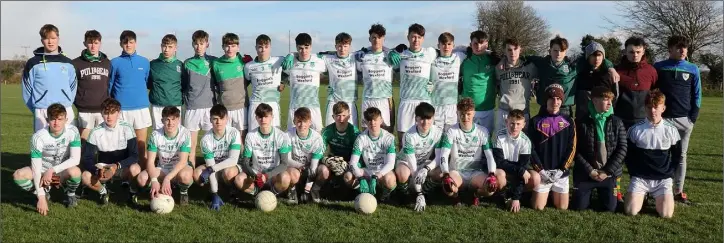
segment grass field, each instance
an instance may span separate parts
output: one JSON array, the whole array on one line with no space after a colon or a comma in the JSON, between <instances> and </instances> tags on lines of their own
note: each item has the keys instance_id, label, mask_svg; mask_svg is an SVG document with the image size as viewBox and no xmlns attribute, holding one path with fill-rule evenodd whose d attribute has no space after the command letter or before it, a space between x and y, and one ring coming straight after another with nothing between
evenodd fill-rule
<instances>
[{"instance_id":1,"label":"grass field","mask_svg":"<svg viewBox=\"0 0 724 243\"><path fill-rule=\"evenodd\" d=\"M635 242L722 242L722 98L704 98L701 111L689 149L686 189L691 200L698 204L693 206L676 205L674 218L668 220L657 217L654 208L645 208L639 216L629 217L619 213L608 213L560 211L551 208L538 212L526 207L518 214L512 214L488 202L477 208L466 206L459 208L443 205L432 205L423 213L415 213L409 208L381 204L373 215L365 216L355 213L351 203L334 203L326 205L308 205L288 206L280 203L275 211L265 214L255 209L249 204L234 205L227 203L220 212L209 211L205 200L207 193L194 186L191 190L191 206L176 207L172 213L163 216L113 203L105 206L97 206L95 193L90 193L88 198L81 199L78 208L67 209L61 204L62 196L54 191L49 215L44 217L35 212L34 195L20 190L13 182L12 175L13 171L29 164L28 140L32 133L32 115L22 103L19 85L3 85L1 105L2 187L0 207L3 219L2 238L4 242L135 242L139 241L152 242L286 241L423 242L469 242L473 241L500 242ZM625 173L622 189L627 187L628 177ZM289 102L286 91L281 104ZM118 185L113 185L110 190L119 191ZM148 205L147 199L142 199L141 204ZM281 109L286 114L286 104Z\"/></svg>"}]
</instances>

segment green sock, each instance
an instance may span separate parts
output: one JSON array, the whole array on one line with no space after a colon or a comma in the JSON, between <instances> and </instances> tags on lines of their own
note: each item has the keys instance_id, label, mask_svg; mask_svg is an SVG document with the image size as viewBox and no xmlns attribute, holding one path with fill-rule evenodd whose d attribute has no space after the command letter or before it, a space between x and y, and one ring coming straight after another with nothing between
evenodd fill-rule
<instances>
[{"instance_id":1,"label":"green sock","mask_svg":"<svg viewBox=\"0 0 724 243\"><path fill-rule=\"evenodd\" d=\"M430 180L426 180L424 184L423 182L422 188L422 192L427 193L433 192L436 188L440 187L441 183L442 182Z\"/></svg>"},{"instance_id":2,"label":"green sock","mask_svg":"<svg viewBox=\"0 0 724 243\"><path fill-rule=\"evenodd\" d=\"M27 180L23 179L24 180L14 180L14 182L24 190L27 191L32 191L34 188L33 184L31 180Z\"/></svg>"},{"instance_id":3,"label":"green sock","mask_svg":"<svg viewBox=\"0 0 724 243\"><path fill-rule=\"evenodd\" d=\"M79 177L70 177L66 182L65 187L65 191L67 194L68 195L75 195L76 191L76 190L80 184L81 180L81 178Z\"/></svg>"},{"instance_id":4,"label":"green sock","mask_svg":"<svg viewBox=\"0 0 724 243\"><path fill-rule=\"evenodd\" d=\"M398 182L397 187L401 192L401 193L405 193L405 195L408 191L408 182L406 182L402 183Z\"/></svg>"},{"instance_id":5,"label":"green sock","mask_svg":"<svg viewBox=\"0 0 724 243\"><path fill-rule=\"evenodd\" d=\"M193 182L191 184L187 184L179 183L178 184L180 190L180 194L184 195L188 194L188 190L191 185Z\"/></svg>"}]
</instances>

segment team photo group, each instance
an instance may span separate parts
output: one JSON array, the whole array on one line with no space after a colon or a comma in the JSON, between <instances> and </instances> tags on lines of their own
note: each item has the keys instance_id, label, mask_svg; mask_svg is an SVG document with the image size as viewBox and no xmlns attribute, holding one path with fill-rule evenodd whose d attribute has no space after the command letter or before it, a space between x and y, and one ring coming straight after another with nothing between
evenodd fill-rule
<instances>
[{"instance_id":1,"label":"team photo group","mask_svg":"<svg viewBox=\"0 0 724 243\"><path fill-rule=\"evenodd\" d=\"M76 207L80 197L103 204L113 203L107 186L119 180L128 205L138 205L138 195L147 194L151 198L170 197L181 206L189 204L189 187L201 186L207 206L219 212L227 202L270 195L289 204L325 202L335 195L372 195L377 202L424 211L430 200L444 204L477 206L484 199L500 203L505 211L519 212L521 207L608 211L636 215L645 207L653 207L661 217L672 218L676 202L685 205L691 203L684 191L688 143L701 106L701 84L698 66L686 60L690 40L681 36L668 37L668 59L649 64L644 54L647 44L642 37L632 36L625 41L623 53L606 53L602 44L592 41L578 58L567 57L569 41L559 36L550 40L547 56L523 56L524 48L515 38L505 39L501 55L488 50L488 35L479 29L458 40L448 32L438 34L436 47L422 47L429 34L421 24L411 24L407 31L407 43L385 48L386 28L376 23L370 27L360 50L351 50L352 36L343 32L334 37L334 50L313 50L312 36L302 32L295 37L296 51L285 56L271 56L272 38L262 33L251 43L241 43L238 34L226 33L222 38L220 57L207 53L209 34L201 29L188 36L165 35L161 40L159 57L150 60L136 51L137 34L127 29L120 34L120 56L110 57L101 51L102 34L90 29L83 36L63 37L75 41L81 37L86 48L76 57L60 49L60 29L49 23L39 29L42 46L36 49L22 72L22 98L33 115L34 134L30 138L30 161L12 175L17 186L37 196L37 212L47 216L51 188L63 190L65 206ZM195 55L183 61L176 58L177 48L186 48L189 40ZM256 56L239 53L240 44L255 46ZM606 55L622 55L620 63L611 63ZM623 194L621 180L625 175L629 182ZM399 74L399 92L393 82ZM531 99L541 108L534 111ZM288 91L288 102L281 97Z\"/></svg>"}]
</instances>

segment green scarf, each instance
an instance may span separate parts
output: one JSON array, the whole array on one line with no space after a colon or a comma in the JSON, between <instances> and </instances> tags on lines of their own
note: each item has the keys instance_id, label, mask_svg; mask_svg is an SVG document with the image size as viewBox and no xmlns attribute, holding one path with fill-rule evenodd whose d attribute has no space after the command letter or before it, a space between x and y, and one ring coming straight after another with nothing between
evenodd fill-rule
<instances>
[{"instance_id":1,"label":"green scarf","mask_svg":"<svg viewBox=\"0 0 724 243\"><path fill-rule=\"evenodd\" d=\"M592 101L588 101L588 107L590 115L590 117L594 120L596 127L596 141L605 141L605 133L604 128L606 119L613 114L613 107L611 106L607 111L600 113L597 112L594 106Z\"/></svg>"},{"instance_id":2,"label":"green scarf","mask_svg":"<svg viewBox=\"0 0 724 243\"><path fill-rule=\"evenodd\" d=\"M85 59L89 60L91 62L99 62L101 59L102 54L99 52L98 56L93 56L86 48L82 53Z\"/></svg>"}]
</instances>

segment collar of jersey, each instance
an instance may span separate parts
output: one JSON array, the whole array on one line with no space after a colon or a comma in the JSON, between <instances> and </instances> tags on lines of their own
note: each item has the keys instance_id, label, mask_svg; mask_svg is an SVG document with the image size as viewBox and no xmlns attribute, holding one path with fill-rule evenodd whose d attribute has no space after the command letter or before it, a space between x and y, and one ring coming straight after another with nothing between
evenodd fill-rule
<instances>
[{"instance_id":1,"label":"collar of jersey","mask_svg":"<svg viewBox=\"0 0 724 243\"><path fill-rule=\"evenodd\" d=\"M273 128L272 126L271 131L269 134L265 135L262 132L261 134L261 129L257 129L259 135L263 138L267 138L274 134L274 126Z\"/></svg>"},{"instance_id":2,"label":"collar of jersey","mask_svg":"<svg viewBox=\"0 0 724 243\"><path fill-rule=\"evenodd\" d=\"M472 129L471 130L466 132L462 127L461 125L459 126L460 130L464 132L465 133L471 133L475 131L475 127L476 127L474 123L472 126Z\"/></svg>"},{"instance_id":3,"label":"collar of jersey","mask_svg":"<svg viewBox=\"0 0 724 243\"><path fill-rule=\"evenodd\" d=\"M647 118L645 118L646 121L649 126L649 127L653 127L654 128L660 126L664 121L663 117L662 120L658 123L660 124L654 124L653 121L649 120L648 116Z\"/></svg>"},{"instance_id":4,"label":"collar of jersey","mask_svg":"<svg viewBox=\"0 0 724 243\"><path fill-rule=\"evenodd\" d=\"M225 135L227 131L225 127L222 135L220 138L216 138L216 134L213 132L213 128L212 131L211 131L212 133L212 137L217 141L221 140Z\"/></svg>"},{"instance_id":5,"label":"collar of jersey","mask_svg":"<svg viewBox=\"0 0 724 243\"><path fill-rule=\"evenodd\" d=\"M296 132L296 128L295 130L295 133L297 136L298 137L302 140L306 140L310 138L311 136L311 128L308 128L308 132L307 136L303 138L299 136L300 135Z\"/></svg>"},{"instance_id":6,"label":"collar of jersey","mask_svg":"<svg viewBox=\"0 0 724 243\"><path fill-rule=\"evenodd\" d=\"M117 120L116 127L112 127L108 124L104 122L103 122L105 129L109 130L113 130L119 125L118 122Z\"/></svg>"},{"instance_id":7,"label":"collar of jersey","mask_svg":"<svg viewBox=\"0 0 724 243\"><path fill-rule=\"evenodd\" d=\"M382 136L383 135L383 131L381 130L380 129L380 133L378 137L376 138L372 138L370 134L370 131L369 130L366 132L368 137L371 141L375 141L379 140Z\"/></svg>"},{"instance_id":8,"label":"collar of jersey","mask_svg":"<svg viewBox=\"0 0 724 243\"><path fill-rule=\"evenodd\" d=\"M267 60L263 61L260 61L260 57L258 55L256 58L255 56L254 62L259 63L265 63L269 61L270 61L272 56L270 56Z\"/></svg>"},{"instance_id":9,"label":"collar of jersey","mask_svg":"<svg viewBox=\"0 0 724 243\"><path fill-rule=\"evenodd\" d=\"M180 133L180 129L181 128L177 127L177 131L175 136L170 138L167 135L165 131L163 133L164 137L168 140L172 140L176 138L179 134Z\"/></svg>"},{"instance_id":10,"label":"collar of jersey","mask_svg":"<svg viewBox=\"0 0 724 243\"><path fill-rule=\"evenodd\" d=\"M432 127L429 129L427 134L423 135L420 131L418 126L415 126L416 130L416 131L420 137L424 138L428 137L431 132Z\"/></svg>"},{"instance_id":11,"label":"collar of jersey","mask_svg":"<svg viewBox=\"0 0 724 243\"><path fill-rule=\"evenodd\" d=\"M340 135L345 135L348 129L349 131L351 124L348 123L348 125L345 129L345 130L341 132L336 129L336 125L334 128L335 132Z\"/></svg>"},{"instance_id":12,"label":"collar of jersey","mask_svg":"<svg viewBox=\"0 0 724 243\"><path fill-rule=\"evenodd\" d=\"M62 136L64 133L66 129L65 128L64 126L61 132L58 136L53 136L52 132L50 131L50 127L48 127L48 131L50 136L54 138L58 138Z\"/></svg>"}]
</instances>

